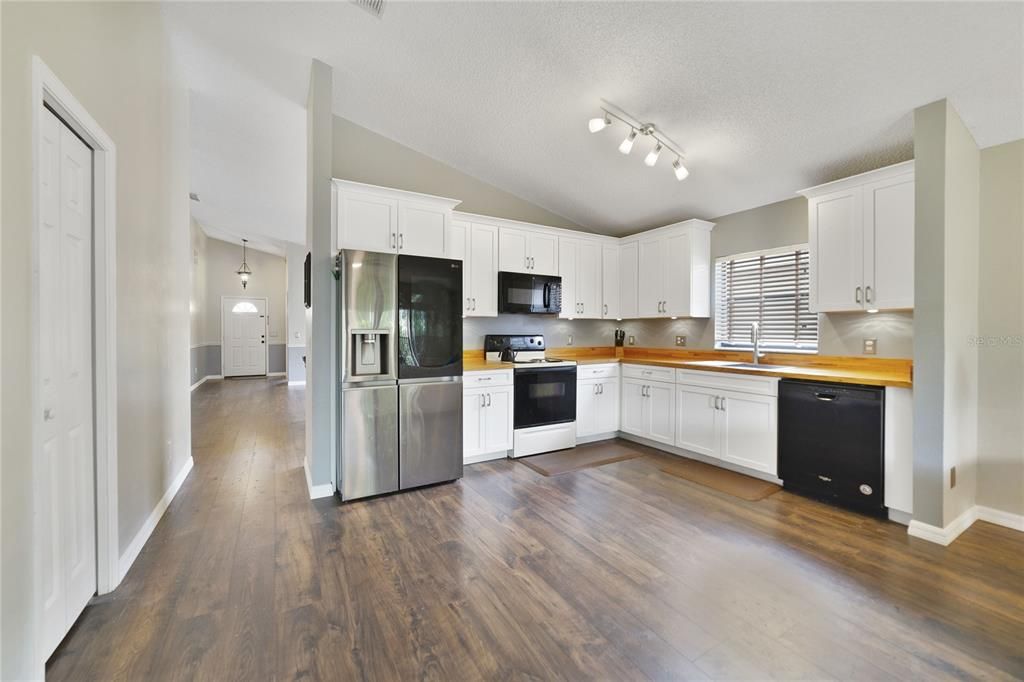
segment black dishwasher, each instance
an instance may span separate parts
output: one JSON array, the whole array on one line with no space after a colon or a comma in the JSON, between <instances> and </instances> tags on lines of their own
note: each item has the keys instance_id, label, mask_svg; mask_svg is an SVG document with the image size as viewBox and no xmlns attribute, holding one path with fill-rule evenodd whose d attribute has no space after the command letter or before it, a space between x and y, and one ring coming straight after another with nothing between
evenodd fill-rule
<instances>
[{"instance_id":1,"label":"black dishwasher","mask_svg":"<svg viewBox=\"0 0 1024 682\"><path fill-rule=\"evenodd\" d=\"M779 384L779 474L785 488L827 502L875 516L887 516L884 501L884 388L784 379Z\"/></svg>"}]
</instances>

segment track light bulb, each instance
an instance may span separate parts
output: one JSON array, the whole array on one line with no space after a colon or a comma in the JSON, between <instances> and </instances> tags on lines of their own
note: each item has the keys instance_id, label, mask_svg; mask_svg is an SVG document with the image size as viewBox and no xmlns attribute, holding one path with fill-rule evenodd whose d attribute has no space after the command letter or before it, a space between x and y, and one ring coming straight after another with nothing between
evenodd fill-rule
<instances>
[{"instance_id":1,"label":"track light bulb","mask_svg":"<svg viewBox=\"0 0 1024 682\"><path fill-rule=\"evenodd\" d=\"M591 133L596 133L602 130L606 127L611 124L610 117L606 114L602 117L593 118L589 120L589 129Z\"/></svg>"},{"instance_id":2,"label":"track light bulb","mask_svg":"<svg viewBox=\"0 0 1024 682\"><path fill-rule=\"evenodd\" d=\"M683 165L678 157L672 164L677 180L681 181L688 177L689 173L687 169Z\"/></svg>"},{"instance_id":3,"label":"track light bulb","mask_svg":"<svg viewBox=\"0 0 1024 682\"><path fill-rule=\"evenodd\" d=\"M618 150L623 154L628 155L631 151L635 140L637 136L637 132L634 128L620 145Z\"/></svg>"},{"instance_id":4,"label":"track light bulb","mask_svg":"<svg viewBox=\"0 0 1024 682\"><path fill-rule=\"evenodd\" d=\"M659 141L655 147L649 152L645 158L644 163L649 167L655 166L658 160L660 154L663 147Z\"/></svg>"}]
</instances>

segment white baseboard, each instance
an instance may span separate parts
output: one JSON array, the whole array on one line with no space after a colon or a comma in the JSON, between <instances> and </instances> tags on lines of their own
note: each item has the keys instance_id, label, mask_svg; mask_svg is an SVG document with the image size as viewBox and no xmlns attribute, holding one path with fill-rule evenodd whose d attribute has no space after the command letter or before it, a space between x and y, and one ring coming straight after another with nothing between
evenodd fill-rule
<instances>
[{"instance_id":1,"label":"white baseboard","mask_svg":"<svg viewBox=\"0 0 1024 682\"><path fill-rule=\"evenodd\" d=\"M190 386L190 391L193 391L208 380L214 380L223 379L223 375L208 375L205 376L195 383Z\"/></svg>"},{"instance_id":2,"label":"white baseboard","mask_svg":"<svg viewBox=\"0 0 1024 682\"><path fill-rule=\"evenodd\" d=\"M288 386L305 386L306 382L307 381L304 380L300 381L288 381Z\"/></svg>"},{"instance_id":3,"label":"white baseboard","mask_svg":"<svg viewBox=\"0 0 1024 682\"><path fill-rule=\"evenodd\" d=\"M268 372L266 376L269 377L285 376L287 373L283 371L279 372Z\"/></svg>"},{"instance_id":4,"label":"white baseboard","mask_svg":"<svg viewBox=\"0 0 1024 682\"><path fill-rule=\"evenodd\" d=\"M1010 513L992 508L979 505L975 507L978 519L984 521L1022 532L1024 532L1024 515Z\"/></svg>"},{"instance_id":5,"label":"white baseboard","mask_svg":"<svg viewBox=\"0 0 1024 682\"><path fill-rule=\"evenodd\" d=\"M759 471L714 458L704 456L704 455L632 434L621 431L617 433L619 438L651 447L672 455L702 462L707 464L779 485L783 484L782 480L771 474Z\"/></svg>"},{"instance_id":6,"label":"white baseboard","mask_svg":"<svg viewBox=\"0 0 1024 682\"><path fill-rule=\"evenodd\" d=\"M162 517L164 513L186 479L194 464L194 459L190 455L160 500L134 538L129 546L120 557L118 583L122 581L141 551Z\"/></svg>"},{"instance_id":7,"label":"white baseboard","mask_svg":"<svg viewBox=\"0 0 1024 682\"><path fill-rule=\"evenodd\" d=\"M619 436L617 431L589 435L580 437L579 435L576 440L577 445L579 445L613 439Z\"/></svg>"},{"instance_id":8,"label":"white baseboard","mask_svg":"<svg viewBox=\"0 0 1024 682\"><path fill-rule=\"evenodd\" d=\"M484 453L464 458L463 465L469 465L482 462L503 459L507 458L508 454L506 450L489 453Z\"/></svg>"},{"instance_id":9,"label":"white baseboard","mask_svg":"<svg viewBox=\"0 0 1024 682\"><path fill-rule=\"evenodd\" d=\"M304 457L303 464L310 499L317 499L329 497L334 494L334 488L331 483L313 486L308 465L308 460Z\"/></svg>"}]
</instances>

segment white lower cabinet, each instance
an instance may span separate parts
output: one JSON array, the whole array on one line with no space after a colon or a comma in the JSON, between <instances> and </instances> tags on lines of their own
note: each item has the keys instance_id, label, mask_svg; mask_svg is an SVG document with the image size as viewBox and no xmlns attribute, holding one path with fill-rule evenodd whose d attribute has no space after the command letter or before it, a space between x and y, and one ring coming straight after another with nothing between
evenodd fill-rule
<instances>
[{"instance_id":1,"label":"white lower cabinet","mask_svg":"<svg viewBox=\"0 0 1024 682\"><path fill-rule=\"evenodd\" d=\"M622 385L621 430L641 437L671 445L674 441L675 425L675 388L672 384L646 379L623 376Z\"/></svg>"},{"instance_id":2,"label":"white lower cabinet","mask_svg":"<svg viewBox=\"0 0 1024 682\"><path fill-rule=\"evenodd\" d=\"M513 389L511 371L475 377L467 372L465 380L463 406L463 451L465 464L504 457L513 446ZM485 381L492 381L496 385L487 385Z\"/></svg>"},{"instance_id":3,"label":"white lower cabinet","mask_svg":"<svg viewBox=\"0 0 1024 682\"><path fill-rule=\"evenodd\" d=\"M777 379L745 377L739 379L730 376L716 377L710 373L687 372L679 377L681 381L697 382L676 385L676 428L674 444L678 447L705 456L775 476L777 475ZM734 390L738 385L752 392Z\"/></svg>"},{"instance_id":4,"label":"white lower cabinet","mask_svg":"<svg viewBox=\"0 0 1024 682\"><path fill-rule=\"evenodd\" d=\"M614 365L603 365L595 367L588 367L579 371L577 385L576 433L578 438L614 433L619 430L619 390L618 367ZM593 374L596 378L587 378Z\"/></svg>"}]
</instances>

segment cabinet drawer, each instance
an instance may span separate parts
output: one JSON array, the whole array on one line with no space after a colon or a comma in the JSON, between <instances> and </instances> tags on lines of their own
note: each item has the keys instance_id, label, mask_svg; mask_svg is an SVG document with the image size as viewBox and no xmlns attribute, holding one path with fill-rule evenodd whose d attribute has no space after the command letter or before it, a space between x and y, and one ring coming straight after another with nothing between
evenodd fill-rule
<instances>
[{"instance_id":1,"label":"cabinet drawer","mask_svg":"<svg viewBox=\"0 0 1024 682\"><path fill-rule=\"evenodd\" d=\"M622 367L623 376L631 378L669 382L675 382L675 369L668 367L664 367L641 365L634 365L624 364Z\"/></svg>"},{"instance_id":2,"label":"cabinet drawer","mask_svg":"<svg viewBox=\"0 0 1024 682\"><path fill-rule=\"evenodd\" d=\"M513 383L513 375L512 370L500 370L498 371L487 371L465 372L463 378L463 384L465 388L469 388L510 385Z\"/></svg>"},{"instance_id":3,"label":"cabinet drawer","mask_svg":"<svg viewBox=\"0 0 1024 682\"><path fill-rule=\"evenodd\" d=\"M581 365L577 367L577 380L591 379L612 378L618 377L618 363L594 365Z\"/></svg>"},{"instance_id":4,"label":"cabinet drawer","mask_svg":"<svg viewBox=\"0 0 1024 682\"><path fill-rule=\"evenodd\" d=\"M778 378L716 372L708 372L678 369L675 376L676 383L680 384L698 386L720 390L727 390L772 396L778 396Z\"/></svg>"}]
</instances>

